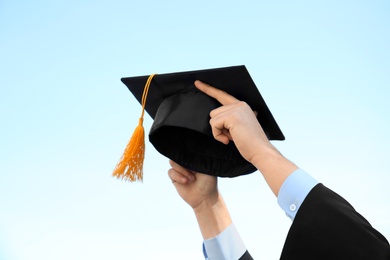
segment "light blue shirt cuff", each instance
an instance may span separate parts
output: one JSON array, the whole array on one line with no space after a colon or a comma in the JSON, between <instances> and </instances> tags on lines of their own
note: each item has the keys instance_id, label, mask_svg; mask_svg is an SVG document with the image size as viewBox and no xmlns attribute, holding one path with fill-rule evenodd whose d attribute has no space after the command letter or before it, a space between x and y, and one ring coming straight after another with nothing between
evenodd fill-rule
<instances>
[{"instance_id":1,"label":"light blue shirt cuff","mask_svg":"<svg viewBox=\"0 0 390 260\"><path fill-rule=\"evenodd\" d=\"M277 200L279 205L285 212L288 217L293 221L301 205L310 191L319 183L316 180L304 171L300 169L298 169L291 174L284 182L280 188Z\"/></svg>"},{"instance_id":2,"label":"light blue shirt cuff","mask_svg":"<svg viewBox=\"0 0 390 260\"><path fill-rule=\"evenodd\" d=\"M240 236L233 223L224 230L224 231L215 237L210 239L205 240L203 244L203 252L206 260L218 260L222 259L227 260L236 260L240 258L246 251L246 247L242 241Z\"/></svg>"}]
</instances>

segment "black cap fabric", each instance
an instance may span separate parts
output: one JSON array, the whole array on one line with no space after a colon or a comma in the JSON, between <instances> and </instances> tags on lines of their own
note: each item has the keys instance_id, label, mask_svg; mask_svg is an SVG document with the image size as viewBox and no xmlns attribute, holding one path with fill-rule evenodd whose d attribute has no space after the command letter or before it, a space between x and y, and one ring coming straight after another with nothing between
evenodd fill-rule
<instances>
[{"instance_id":1,"label":"black cap fabric","mask_svg":"<svg viewBox=\"0 0 390 260\"><path fill-rule=\"evenodd\" d=\"M149 139L157 151L181 165L191 170L211 175L223 177L234 177L254 172L256 168L241 156L233 142L226 145L214 139L209 123L211 110L221 106L219 102L200 91L194 85L195 80L199 80L210 85L223 90L238 99L246 102L252 109L258 113L258 120L270 140L284 140L284 136L254 83L245 66L235 66L230 67L155 75L150 85L145 108L154 121L149 133ZM122 78L123 82L141 104L145 84L149 76L145 76Z\"/></svg>"}]
</instances>

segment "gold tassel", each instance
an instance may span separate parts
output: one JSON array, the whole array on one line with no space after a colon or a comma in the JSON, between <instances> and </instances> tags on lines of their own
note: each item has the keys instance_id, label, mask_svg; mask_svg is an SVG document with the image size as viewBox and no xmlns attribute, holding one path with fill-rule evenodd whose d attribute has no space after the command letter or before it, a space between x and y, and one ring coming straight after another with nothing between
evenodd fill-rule
<instances>
[{"instance_id":1,"label":"gold tassel","mask_svg":"<svg viewBox=\"0 0 390 260\"><path fill-rule=\"evenodd\" d=\"M112 175L118 178L132 182L137 181L143 181L143 165L145 153L144 129L143 124L144 113L146 101L149 89L152 79L156 75L152 73L149 77L145 85L142 98L142 112L139 121L138 125L135 129L133 134L129 141L121 158L117 164L114 170Z\"/></svg>"}]
</instances>

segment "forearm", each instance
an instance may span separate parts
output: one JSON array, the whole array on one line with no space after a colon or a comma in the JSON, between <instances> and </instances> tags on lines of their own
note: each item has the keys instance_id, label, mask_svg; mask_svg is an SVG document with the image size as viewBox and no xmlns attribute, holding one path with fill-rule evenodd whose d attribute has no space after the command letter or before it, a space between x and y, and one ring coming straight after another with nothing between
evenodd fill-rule
<instances>
[{"instance_id":1,"label":"forearm","mask_svg":"<svg viewBox=\"0 0 390 260\"><path fill-rule=\"evenodd\" d=\"M299 168L296 165L287 159L273 146L269 142L269 146L264 147L259 147L259 153L254 156L253 161L254 166L261 172L268 185L274 194L278 196L280 188L289 175Z\"/></svg>"},{"instance_id":2,"label":"forearm","mask_svg":"<svg viewBox=\"0 0 390 260\"><path fill-rule=\"evenodd\" d=\"M218 197L213 201L209 201L207 200L196 208L194 208L194 212L196 216L199 227L201 231L202 235L205 240L215 237L227 228L232 222L230 215L221 195L218 192Z\"/></svg>"}]
</instances>

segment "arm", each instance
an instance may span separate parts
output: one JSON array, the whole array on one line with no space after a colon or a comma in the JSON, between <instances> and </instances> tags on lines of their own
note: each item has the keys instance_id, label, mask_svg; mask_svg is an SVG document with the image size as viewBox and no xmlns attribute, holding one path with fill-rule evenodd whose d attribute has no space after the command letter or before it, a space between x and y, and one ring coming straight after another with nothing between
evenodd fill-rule
<instances>
[{"instance_id":1,"label":"arm","mask_svg":"<svg viewBox=\"0 0 390 260\"><path fill-rule=\"evenodd\" d=\"M216 177L190 171L186 169L174 162L170 161L172 167L168 172L169 176L171 179L180 196L192 207L198 222L202 235L205 240L215 237L228 227L232 223L230 215L221 195L220 194L217 187L217 179Z\"/></svg>"},{"instance_id":2,"label":"arm","mask_svg":"<svg viewBox=\"0 0 390 260\"><path fill-rule=\"evenodd\" d=\"M290 230L283 251L281 259L317 259L321 258L332 259L390 259L390 247L386 239L377 231L359 214L353 208L349 203L336 194L317 182L280 154L269 142L251 110L247 104L238 100L224 92L198 81L194 83L197 88L220 102L223 105L210 113L211 118L210 123L215 139L226 144L232 140L244 158L253 164L262 174L274 194L278 197L278 201L281 206L291 218L296 217Z\"/></svg>"},{"instance_id":3,"label":"arm","mask_svg":"<svg viewBox=\"0 0 390 260\"><path fill-rule=\"evenodd\" d=\"M241 259L252 259L246 249L237 231L232 223L230 215L222 197L218 190L216 177L190 171L186 169L174 162L170 160L171 168L168 173L178 193L192 208L195 214L201 232L204 239L204 249L205 257L210 257L210 259L230 259L234 260Z\"/></svg>"}]
</instances>

